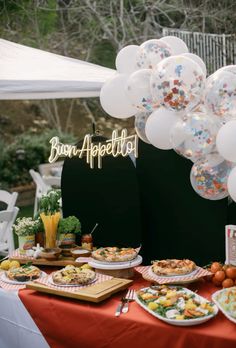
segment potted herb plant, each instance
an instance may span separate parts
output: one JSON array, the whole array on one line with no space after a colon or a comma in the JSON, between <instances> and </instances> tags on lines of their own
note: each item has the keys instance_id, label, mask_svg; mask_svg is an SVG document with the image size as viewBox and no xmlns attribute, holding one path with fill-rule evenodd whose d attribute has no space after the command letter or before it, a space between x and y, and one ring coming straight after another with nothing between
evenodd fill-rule
<instances>
[{"instance_id":1,"label":"potted herb plant","mask_svg":"<svg viewBox=\"0 0 236 348\"><path fill-rule=\"evenodd\" d=\"M70 216L66 218L62 218L59 222L58 230L59 236L59 240L61 243L61 245L68 245L75 244L75 235L81 233L81 224L78 218L74 216Z\"/></svg>"},{"instance_id":2,"label":"potted herb plant","mask_svg":"<svg viewBox=\"0 0 236 348\"><path fill-rule=\"evenodd\" d=\"M36 222L30 217L24 217L22 218L18 218L17 217L16 222L13 226L13 230L18 237L19 243L19 248L21 252L32 248L35 244L35 228Z\"/></svg>"},{"instance_id":3,"label":"potted herb plant","mask_svg":"<svg viewBox=\"0 0 236 348\"><path fill-rule=\"evenodd\" d=\"M58 224L61 216L60 209L61 190L51 190L45 195L43 195L39 202L39 213L44 225L45 235L45 247L48 248L56 248L57 230Z\"/></svg>"}]
</instances>

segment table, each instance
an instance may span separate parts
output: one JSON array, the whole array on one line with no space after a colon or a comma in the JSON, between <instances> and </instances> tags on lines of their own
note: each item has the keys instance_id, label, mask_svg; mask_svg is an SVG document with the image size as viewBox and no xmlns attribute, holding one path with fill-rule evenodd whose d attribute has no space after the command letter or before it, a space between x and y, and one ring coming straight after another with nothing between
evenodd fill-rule
<instances>
[{"instance_id":1,"label":"table","mask_svg":"<svg viewBox=\"0 0 236 348\"><path fill-rule=\"evenodd\" d=\"M235 324L226 319L221 312L211 320L201 325L189 327L177 327L169 325L155 318L141 308L134 302L130 304L130 310L127 314L117 317L113 316L120 299L121 293L99 304L94 304L86 302L75 301L67 299L39 293L32 290L23 289L19 292L19 296L22 301L46 339L51 348L122 348L141 348L145 347L152 348L162 348L166 347L183 348L236 348L236 329ZM199 288L199 293L210 300L211 293L217 290L212 284L204 282L197 282L190 287L193 289ZM150 285L147 281L143 280L138 274L132 287L137 289Z\"/></svg>"},{"instance_id":2,"label":"table","mask_svg":"<svg viewBox=\"0 0 236 348\"><path fill-rule=\"evenodd\" d=\"M30 347L39 348L49 348L48 344L42 335L35 323L19 298L16 291L6 291L0 288L0 348L26 348Z\"/></svg>"}]
</instances>

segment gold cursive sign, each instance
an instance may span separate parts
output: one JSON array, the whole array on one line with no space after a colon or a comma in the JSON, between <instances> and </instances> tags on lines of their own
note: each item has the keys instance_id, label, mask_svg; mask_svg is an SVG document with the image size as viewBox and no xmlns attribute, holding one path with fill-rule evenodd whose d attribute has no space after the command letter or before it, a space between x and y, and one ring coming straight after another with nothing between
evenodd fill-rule
<instances>
[{"instance_id":1,"label":"gold cursive sign","mask_svg":"<svg viewBox=\"0 0 236 348\"><path fill-rule=\"evenodd\" d=\"M86 154L86 162L90 164L90 168L94 168L94 158L97 158L98 162L98 168L102 169L102 157L109 155L116 157L120 155L124 157L128 156L129 154L133 154L137 159L138 155L138 135L132 135L128 136L126 129L122 129L120 137L117 130L112 131L112 138L108 140L104 143L92 143L92 135L89 134L85 135L81 149L79 149L74 145L62 144L57 136L53 137L50 141L51 146L51 150L49 160L50 164L54 162L60 157L72 157L77 156L80 158Z\"/></svg>"}]
</instances>

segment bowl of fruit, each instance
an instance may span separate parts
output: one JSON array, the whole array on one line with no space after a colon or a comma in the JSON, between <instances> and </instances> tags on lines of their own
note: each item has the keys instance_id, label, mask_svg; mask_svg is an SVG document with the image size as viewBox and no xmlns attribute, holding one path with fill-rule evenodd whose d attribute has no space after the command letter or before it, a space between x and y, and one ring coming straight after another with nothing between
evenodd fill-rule
<instances>
[{"instance_id":1,"label":"bowl of fruit","mask_svg":"<svg viewBox=\"0 0 236 348\"><path fill-rule=\"evenodd\" d=\"M219 262L214 262L210 265L209 269L212 273L213 274L211 278L212 283L216 286L219 287L228 288L236 285L236 266L230 265L222 264Z\"/></svg>"}]
</instances>

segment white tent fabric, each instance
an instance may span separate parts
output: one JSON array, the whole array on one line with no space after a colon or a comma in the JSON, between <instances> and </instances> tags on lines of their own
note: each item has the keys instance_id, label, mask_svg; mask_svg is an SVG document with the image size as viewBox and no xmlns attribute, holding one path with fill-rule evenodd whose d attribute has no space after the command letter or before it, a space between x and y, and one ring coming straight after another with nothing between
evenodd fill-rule
<instances>
[{"instance_id":1,"label":"white tent fabric","mask_svg":"<svg viewBox=\"0 0 236 348\"><path fill-rule=\"evenodd\" d=\"M0 99L4 100L11 99L19 100L20 99L43 99L66 98L91 97L95 97L99 96L100 90L105 81L116 74L115 70L110 69L83 61L62 56L0 39Z\"/></svg>"}]
</instances>

